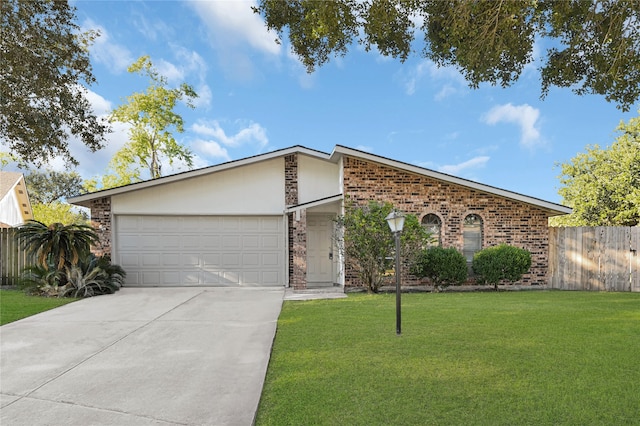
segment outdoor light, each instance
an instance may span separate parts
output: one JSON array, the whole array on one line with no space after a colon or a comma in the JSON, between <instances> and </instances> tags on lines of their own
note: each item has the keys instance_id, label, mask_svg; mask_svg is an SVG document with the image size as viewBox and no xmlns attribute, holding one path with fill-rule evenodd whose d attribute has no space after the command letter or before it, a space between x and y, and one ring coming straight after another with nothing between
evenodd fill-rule
<instances>
[{"instance_id":1,"label":"outdoor light","mask_svg":"<svg viewBox=\"0 0 640 426\"><path fill-rule=\"evenodd\" d=\"M405 218L402 214L394 210L385 218L391 230L394 234L397 233L402 232Z\"/></svg>"},{"instance_id":2,"label":"outdoor light","mask_svg":"<svg viewBox=\"0 0 640 426\"><path fill-rule=\"evenodd\" d=\"M400 281L401 277L400 268L400 235L402 231L405 217L400 213L394 210L385 218L392 232L394 233L396 250L395 256L396 296L396 334L401 335L401 300Z\"/></svg>"}]
</instances>

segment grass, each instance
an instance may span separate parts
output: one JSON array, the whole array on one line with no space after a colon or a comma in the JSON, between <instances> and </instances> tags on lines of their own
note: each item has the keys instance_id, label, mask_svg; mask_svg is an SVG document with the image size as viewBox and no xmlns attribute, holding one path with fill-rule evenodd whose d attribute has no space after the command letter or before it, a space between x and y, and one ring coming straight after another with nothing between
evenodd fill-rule
<instances>
[{"instance_id":1,"label":"grass","mask_svg":"<svg viewBox=\"0 0 640 426\"><path fill-rule=\"evenodd\" d=\"M72 298L46 298L42 297L25 295L22 291L12 290L0 290L0 326L41 312L46 311L77 300Z\"/></svg>"},{"instance_id":2,"label":"grass","mask_svg":"<svg viewBox=\"0 0 640 426\"><path fill-rule=\"evenodd\" d=\"M640 424L640 293L615 293L534 291L528 292L414 294L402 295L403 336L395 336L395 295L352 295L345 299L285 303L281 314L256 421L257 425L621 425Z\"/></svg>"}]
</instances>

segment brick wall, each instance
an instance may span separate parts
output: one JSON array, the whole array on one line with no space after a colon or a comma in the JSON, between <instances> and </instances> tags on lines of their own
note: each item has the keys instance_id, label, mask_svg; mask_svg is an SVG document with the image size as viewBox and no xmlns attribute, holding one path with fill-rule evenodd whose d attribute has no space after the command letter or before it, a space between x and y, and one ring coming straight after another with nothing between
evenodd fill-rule
<instances>
[{"instance_id":1,"label":"brick wall","mask_svg":"<svg viewBox=\"0 0 640 426\"><path fill-rule=\"evenodd\" d=\"M307 240L306 235L306 210L303 209L296 213L290 213L288 219L288 237L289 285L295 289L302 289L306 288L306 244ZM285 156L285 205L290 206L299 204L298 189L298 154L293 154Z\"/></svg>"},{"instance_id":2,"label":"brick wall","mask_svg":"<svg viewBox=\"0 0 640 426\"><path fill-rule=\"evenodd\" d=\"M92 252L98 256L105 255L105 254L111 256L111 198L109 197L102 198L91 200L89 207L91 210L91 223L98 235L99 239L99 243L92 247Z\"/></svg>"},{"instance_id":3,"label":"brick wall","mask_svg":"<svg viewBox=\"0 0 640 426\"><path fill-rule=\"evenodd\" d=\"M504 243L524 248L530 251L532 256L532 266L529 273L522 278L521 284L546 284L548 258L548 218L544 210L527 204L420 175L407 172L379 164L351 157L344 157L344 192L356 205L365 205L371 200L392 202L397 209L406 213L415 214L420 221L425 214L433 213L440 217L442 224L441 233L442 245L446 247L454 247L461 251L463 247L463 219L470 214L477 214L483 219L483 248ZM347 285L360 285L352 272L346 271ZM406 277L403 282L416 284L416 280Z\"/></svg>"}]
</instances>

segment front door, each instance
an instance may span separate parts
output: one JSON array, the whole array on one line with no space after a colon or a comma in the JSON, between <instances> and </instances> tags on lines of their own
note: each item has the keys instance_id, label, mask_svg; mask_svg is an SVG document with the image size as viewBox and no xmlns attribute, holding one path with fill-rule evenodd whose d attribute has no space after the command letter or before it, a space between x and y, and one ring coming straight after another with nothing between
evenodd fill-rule
<instances>
[{"instance_id":1,"label":"front door","mask_svg":"<svg viewBox=\"0 0 640 426\"><path fill-rule=\"evenodd\" d=\"M328 286L333 286L333 245L332 241L333 223L331 215L307 215L307 282L309 287Z\"/></svg>"}]
</instances>

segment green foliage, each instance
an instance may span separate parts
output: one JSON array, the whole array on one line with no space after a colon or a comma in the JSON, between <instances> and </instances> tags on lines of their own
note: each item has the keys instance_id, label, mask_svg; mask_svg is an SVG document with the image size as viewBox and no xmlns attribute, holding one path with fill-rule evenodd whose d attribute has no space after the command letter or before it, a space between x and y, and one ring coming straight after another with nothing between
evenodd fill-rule
<instances>
[{"instance_id":1,"label":"green foliage","mask_svg":"<svg viewBox=\"0 0 640 426\"><path fill-rule=\"evenodd\" d=\"M436 246L421 250L412 273L419 278L429 278L434 285L434 288L451 285L458 285L464 283L467 278L467 265L465 256L456 249L452 247L446 248Z\"/></svg>"},{"instance_id":2,"label":"green foliage","mask_svg":"<svg viewBox=\"0 0 640 426\"><path fill-rule=\"evenodd\" d=\"M185 83L174 89L167 88L167 79L156 71L149 57L144 55L128 68L129 72L145 75L150 79L149 86L144 93L137 92L127 98L127 103L121 105L111 113L110 120L130 124L130 141L119 151L114 156L109 167L124 181L137 181L140 177L139 165L148 169L152 180L161 177L161 156L166 157L171 165L176 160L183 160L188 167L193 167L192 154L190 150L176 141L169 128L174 128L176 132L182 133L184 129L184 123L182 117L174 111L178 101L184 100L188 106L193 108L192 100L198 96L192 87ZM102 183L109 185L108 181Z\"/></svg>"},{"instance_id":3,"label":"green foliage","mask_svg":"<svg viewBox=\"0 0 640 426\"><path fill-rule=\"evenodd\" d=\"M536 291L520 291L495 294L482 292L425 294L411 293L402 295L403 338L395 336L395 294L351 294L345 299L284 302L279 320L255 422L256 426L312 425L635 425L639 416L640 369L636 367L640 350L639 293Z\"/></svg>"},{"instance_id":4,"label":"green foliage","mask_svg":"<svg viewBox=\"0 0 640 426\"><path fill-rule=\"evenodd\" d=\"M27 292L46 296L69 297L87 297L115 293L124 283L125 272L119 265L112 265L108 256L96 257L90 250L90 245L98 242L98 236L91 226L80 224L64 225L58 222L48 226L40 222L31 221L18 229L17 237L22 247L36 258L37 265L23 269L20 284Z\"/></svg>"},{"instance_id":5,"label":"green foliage","mask_svg":"<svg viewBox=\"0 0 640 426\"><path fill-rule=\"evenodd\" d=\"M18 290L0 290L0 325L2 325L61 306L74 301L76 300L70 298L64 299L57 299L29 296Z\"/></svg>"},{"instance_id":6,"label":"green foliage","mask_svg":"<svg viewBox=\"0 0 640 426\"><path fill-rule=\"evenodd\" d=\"M22 273L19 284L24 291L29 294L51 297L90 297L105 294L111 294L118 290L124 284L125 272L119 265L113 265L107 256L97 257L91 253L72 265L65 265L62 270L57 270L50 265L46 267L36 266L25 268Z\"/></svg>"},{"instance_id":7,"label":"green foliage","mask_svg":"<svg viewBox=\"0 0 640 426\"><path fill-rule=\"evenodd\" d=\"M55 223L48 226L41 222L35 221L29 221L18 229L17 236L22 247L30 254L35 256L38 265L44 268L52 268L59 271L66 266L76 265L82 259L89 255L91 244L98 243L98 236L90 225L77 224L64 225L60 223Z\"/></svg>"},{"instance_id":8,"label":"green foliage","mask_svg":"<svg viewBox=\"0 0 640 426\"><path fill-rule=\"evenodd\" d=\"M621 133L610 147L603 149L597 146L587 147L587 153L580 153L569 162L561 165L562 174L559 178L563 186L559 191L564 203L574 209L571 215L550 218L550 224L554 226L636 226L640 224L640 116L630 119L628 123L622 122L616 129Z\"/></svg>"},{"instance_id":9,"label":"green foliage","mask_svg":"<svg viewBox=\"0 0 640 426\"><path fill-rule=\"evenodd\" d=\"M105 294L112 294L120 288L124 284L125 272L119 265L111 265L109 257L97 257L92 254L77 264L65 268L66 283L59 297L90 297Z\"/></svg>"},{"instance_id":10,"label":"green foliage","mask_svg":"<svg viewBox=\"0 0 640 426\"><path fill-rule=\"evenodd\" d=\"M48 169L44 171L31 170L25 176L25 180L29 194L30 200L34 203L46 204L61 200L79 194L82 190L82 177L76 172L59 172Z\"/></svg>"},{"instance_id":11,"label":"green foliage","mask_svg":"<svg viewBox=\"0 0 640 426\"><path fill-rule=\"evenodd\" d=\"M551 42L540 70L543 97L552 86L570 87L578 94L600 94L626 112L640 97L640 10L636 2L611 0L571 1L492 1L436 0L418 1L378 0L374 1L338 0L328 2L308 0L260 0L254 11L263 16L269 29L277 31L281 39L286 34L294 51L309 71L328 62L333 55L344 56L356 39L367 51L375 47L383 55L405 60L415 52L415 32L424 34L423 56L433 60L438 66L456 66L474 89L484 82L508 86L519 78L525 66L533 60L535 38L548 38Z\"/></svg>"},{"instance_id":12,"label":"green foliage","mask_svg":"<svg viewBox=\"0 0 640 426\"><path fill-rule=\"evenodd\" d=\"M531 254L527 250L504 244L496 246L485 248L474 255L472 267L478 283L483 284L493 284L496 290L499 282L503 280L509 281L513 283L521 279L523 275L531 268Z\"/></svg>"},{"instance_id":13,"label":"green foliage","mask_svg":"<svg viewBox=\"0 0 640 426\"><path fill-rule=\"evenodd\" d=\"M394 237L385 219L388 214L393 210L393 205L388 202L382 204L372 201L367 206L363 207L348 204L345 209L345 214L337 219L339 235L336 235L336 241L348 264L354 270L370 292L377 292L382 283L384 272L393 266L393 256L395 248ZM413 265L415 255L428 241L428 235L414 215L406 215L404 227L401 237L401 251L403 263Z\"/></svg>"},{"instance_id":14,"label":"green foliage","mask_svg":"<svg viewBox=\"0 0 640 426\"><path fill-rule=\"evenodd\" d=\"M64 1L2 0L1 5L1 18L0 22L2 62L0 69L0 140L4 140L13 154L27 161L41 164L59 154L72 164L77 164L68 149L70 135L79 138L92 152L103 147L104 134L109 131L108 124L98 119L85 95L86 91L82 85L92 85L95 81L91 67L88 47L97 36L97 32L80 32L80 27L76 23L76 9Z\"/></svg>"},{"instance_id":15,"label":"green foliage","mask_svg":"<svg viewBox=\"0 0 640 426\"><path fill-rule=\"evenodd\" d=\"M76 210L76 208L70 204L56 201L46 204L32 204L32 208L34 219L48 226L55 223L72 224L89 224L88 216L83 210Z\"/></svg>"}]
</instances>

